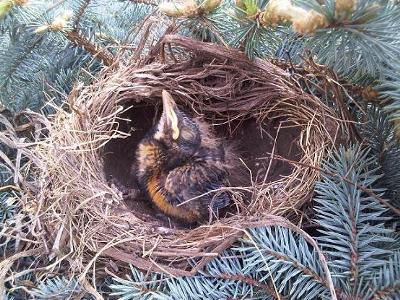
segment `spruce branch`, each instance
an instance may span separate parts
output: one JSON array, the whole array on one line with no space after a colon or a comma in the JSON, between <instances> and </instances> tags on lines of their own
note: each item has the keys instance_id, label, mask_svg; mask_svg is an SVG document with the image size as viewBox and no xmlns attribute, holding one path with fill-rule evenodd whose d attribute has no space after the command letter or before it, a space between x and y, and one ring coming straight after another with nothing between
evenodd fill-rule
<instances>
[{"instance_id":1,"label":"spruce branch","mask_svg":"<svg viewBox=\"0 0 400 300\"><path fill-rule=\"evenodd\" d=\"M43 40L43 39L44 38L40 37L39 38L35 38L32 42L27 44L24 49L19 49L22 50L16 58L15 61L10 62L8 68L2 72L2 83L0 84L0 88L2 88L6 87L10 83L14 76L13 76L16 71L21 67L25 60L31 56L33 51L37 48L39 47ZM0 53L0 62L6 60L5 56L2 56L6 53ZM4 62L3 68L7 67Z\"/></svg>"},{"instance_id":2,"label":"spruce branch","mask_svg":"<svg viewBox=\"0 0 400 300\"><path fill-rule=\"evenodd\" d=\"M42 92L43 90L41 81L50 63L49 56L56 55L55 49L60 45L57 40L55 40L50 37L39 36L32 32L20 28L5 34L8 40L5 44L0 43L0 101L5 104L10 111L18 111L27 108L37 110L42 106L44 101Z\"/></svg>"},{"instance_id":3,"label":"spruce branch","mask_svg":"<svg viewBox=\"0 0 400 300\"><path fill-rule=\"evenodd\" d=\"M56 105L60 104L65 96L71 89L75 80L88 83L93 79L93 75L103 67L102 61L109 63L114 59L110 45L114 47L129 44L129 49L134 49L137 42L137 36L132 35L132 26L139 26L141 20L151 12L150 6L141 4L133 4L126 2L101 2L105 5L96 5L90 2L80 20L80 29L77 33L65 34L72 29L75 18L66 18L63 13L72 9L78 16L86 0L57 1L53 6L47 2L30 2L23 9L15 8L0 23L0 76L0 101L13 111L19 111L27 108L37 111L42 110L45 114L53 112L52 106L44 105L49 98L53 99ZM98 41L99 32L107 35L110 39ZM35 28L44 33L39 35L34 32ZM157 33L155 29L151 38L157 38ZM86 49L79 45L74 42L86 44ZM72 42L65 38L64 34L68 35ZM100 59L93 59L93 55L99 57Z\"/></svg>"},{"instance_id":4,"label":"spruce branch","mask_svg":"<svg viewBox=\"0 0 400 300\"><path fill-rule=\"evenodd\" d=\"M317 295L324 299L336 299L334 292L331 295L329 277L324 271L318 259L318 255L316 249L310 248L303 237L285 228L278 226L263 228L255 228L250 230L250 238L241 240L241 245L233 248L243 257L244 274L250 273L261 281L271 282L272 285L276 286L277 291L290 299L300 299L307 298L311 299Z\"/></svg>"},{"instance_id":5,"label":"spruce branch","mask_svg":"<svg viewBox=\"0 0 400 300\"><path fill-rule=\"evenodd\" d=\"M388 236L392 231L384 227L384 223L389 219L385 215L387 210L362 190L344 180L322 173L320 182L316 183L316 209L317 221L321 228L320 232L322 235L316 238L328 257L332 272L340 276L334 277L336 285L351 297L357 297L360 292L365 293L368 289L369 279L374 277L376 269L384 266L387 258L392 252L382 248L374 242L379 239L381 243L394 241ZM354 146L348 149L341 148L323 165L323 169L359 183L363 186L372 187L377 180L381 177L377 174L376 163L374 159L368 157L368 151L362 149L358 146ZM382 193L379 189L374 193Z\"/></svg>"},{"instance_id":6,"label":"spruce branch","mask_svg":"<svg viewBox=\"0 0 400 300\"><path fill-rule=\"evenodd\" d=\"M248 284L248 285L256 287L266 291L268 295L272 295L279 299L283 300L287 300L287 298L282 295L279 294L276 290L272 288L268 285L258 281L254 279L249 276L247 276L239 274L232 274L222 273L214 277L221 279L232 281L242 282Z\"/></svg>"},{"instance_id":7,"label":"spruce branch","mask_svg":"<svg viewBox=\"0 0 400 300\"><path fill-rule=\"evenodd\" d=\"M309 49L317 62L330 66L343 78L362 85L371 85L377 77L380 80L386 78L385 69L395 66L400 52L397 39L397 33L400 28L400 8L391 1L372 1L368 0L348 1L320 1L298 0L291 5L300 10L304 10L303 15L311 14L311 12L318 16L324 16L326 26L316 26L318 19L304 18L305 26L313 32L309 34L289 36L290 45L296 45L295 51L290 51L291 57L296 63L303 63L300 56ZM293 18L301 18L301 14L294 14ZM282 13L289 14L287 9L282 8ZM353 8L346 7L346 4L354 4ZM335 4L339 8L340 12L335 11ZM282 6L285 2L276 1ZM399 77L392 72L393 78Z\"/></svg>"},{"instance_id":8,"label":"spruce branch","mask_svg":"<svg viewBox=\"0 0 400 300\"><path fill-rule=\"evenodd\" d=\"M73 17L73 12L69 10L67 10L62 13L54 18L54 20L49 24L43 25L39 27L34 31L37 33L43 33L47 31L56 31L54 32L62 31L66 31L69 20Z\"/></svg>"},{"instance_id":9,"label":"spruce branch","mask_svg":"<svg viewBox=\"0 0 400 300\"><path fill-rule=\"evenodd\" d=\"M248 237L242 239L230 249L226 250L206 265L204 270L192 277L164 278L156 274L150 274L146 276L140 271L131 267L132 274L127 279L114 278L116 284L112 285L113 295L117 295L126 299L135 299L140 296L144 299L312 299L318 296L324 299L336 299L335 291L331 292L331 286L324 268L320 263L316 249L311 248L303 237L289 229L279 226L273 226L265 228L261 227L249 229Z\"/></svg>"},{"instance_id":10,"label":"spruce branch","mask_svg":"<svg viewBox=\"0 0 400 300\"><path fill-rule=\"evenodd\" d=\"M80 5L78 10L76 14L74 16L74 23L73 27L76 31L82 18L85 13L85 12L88 8L91 1L92 0L84 0L82 4Z\"/></svg>"},{"instance_id":11,"label":"spruce branch","mask_svg":"<svg viewBox=\"0 0 400 300\"><path fill-rule=\"evenodd\" d=\"M375 158L380 167L383 176L379 181L379 185L386 188L385 195L398 210L400 207L400 146L396 137L395 129L393 125L390 121L389 115L376 106L371 105L365 109L365 113L359 113L359 130L365 144L366 144L371 148L371 153Z\"/></svg>"},{"instance_id":12,"label":"spruce branch","mask_svg":"<svg viewBox=\"0 0 400 300\"><path fill-rule=\"evenodd\" d=\"M236 0L235 3L236 7L242 12L243 12L248 19L251 19L256 20L258 16L259 8L259 3L255 0ZM238 17L240 17L240 13L237 13Z\"/></svg>"},{"instance_id":13,"label":"spruce branch","mask_svg":"<svg viewBox=\"0 0 400 300\"><path fill-rule=\"evenodd\" d=\"M300 34L313 34L319 29L335 26L335 21L339 18L342 22L345 20L353 13L356 7L357 0L335 0L335 7L334 20L330 19L321 9L317 9L310 6L308 10L294 4L289 0L271 0L263 11L258 16L261 25L266 26L276 26L280 24L291 23L294 31Z\"/></svg>"},{"instance_id":14,"label":"spruce branch","mask_svg":"<svg viewBox=\"0 0 400 300\"><path fill-rule=\"evenodd\" d=\"M379 93L379 99L385 104L384 108L385 112L389 113L390 118L394 125L397 139L400 140L400 76L400 64L398 61L394 61L389 65L384 68L383 73L383 77L378 84L376 88Z\"/></svg>"},{"instance_id":15,"label":"spruce branch","mask_svg":"<svg viewBox=\"0 0 400 300\"><path fill-rule=\"evenodd\" d=\"M6 192L5 193L6 189L0 191L0 223L4 223L7 219L13 218L19 207L18 202L16 198L12 193ZM0 225L0 228L2 228L2 225Z\"/></svg>"},{"instance_id":16,"label":"spruce branch","mask_svg":"<svg viewBox=\"0 0 400 300\"><path fill-rule=\"evenodd\" d=\"M386 264L378 271L376 276L373 281L373 285L371 291L368 295L368 298L376 300L383 299L398 299L400 296L400 251L398 250L393 256L389 258Z\"/></svg>"},{"instance_id":17,"label":"spruce branch","mask_svg":"<svg viewBox=\"0 0 400 300\"><path fill-rule=\"evenodd\" d=\"M162 275L155 273L151 274L148 278L148 276L131 265L130 266L130 272L132 273L127 276L127 279L123 279L118 277L113 276L113 282L110 286L112 291L111 296L118 296L126 300L131 299L161 299L164 294L166 286L166 281Z\"/></svg>"},{"instance_id":18,"label":"spruce branch","mask_svg":"<svg viewBox=\"0 0 400 300\"><path fill-rule=\"evenodd\" d=\"M319 4L315 1L311 2L304 0L297 1L303 6L320 12L329 17L330 20L329 25L316 31L314 35L303 39L304 43L304 48L308 48L317 57L319 62L330 66L343 77L346 77L353 82L362 82L363 78L370 77L375 78L381 76L386 65L391 67L400 53L400 49L397 45L397 32L400 27L400 8L394 5L392 1L383 1L378 4L368 0L363 0L357 1L355 9L351 14L347 14L344 19L336 18L334 10L334 6L324 6Z\"/></svg>"},{"instance_id":19,"label":"spruce branch","mask_svg":"<svg viewBox=\"0 0 400 300\"><path fill-rule=\"evenodd\" d=\"M106 66L110 66L114 64L116 62L116 58L110 53L105 49L102 49L89 41L88 39L81 35L76 31L68 31L70 32L65 32L64 34L68 40L72 42L74 44L83 48L88 52L92 54L95 57L101 60Z\"/></svg>"},{"instance_id":20,"label":"spruce branch","mask_svg":"<svg viewBox=\"0 0 400 300\"><path fill-rule=\"evenodd\" d=\"M30 290L29 294L36 299L66 299L69 297L73 298L77 298L79 294L82 294L82 287L75 278L70 279L60 276L61 277L48 278L39 282L36 287Z\"/></svg>"},{"instance_id":21,"label":"spruce branch","mask_svg":"<svg viewBox=\"0 0 400 300\"><path fill-rule=\"evenodd\" d=\"M275 26L289 22L292 24L294 31L300 34L307 34L314 33L318 29L326 27L329 23L325 16L318 12L313 10L306 10L300 7L293 5L290 0L271 0L268 4L264 11L260 13L259 18L260 24L263 26Z\"/></svg>"}]
</instances>

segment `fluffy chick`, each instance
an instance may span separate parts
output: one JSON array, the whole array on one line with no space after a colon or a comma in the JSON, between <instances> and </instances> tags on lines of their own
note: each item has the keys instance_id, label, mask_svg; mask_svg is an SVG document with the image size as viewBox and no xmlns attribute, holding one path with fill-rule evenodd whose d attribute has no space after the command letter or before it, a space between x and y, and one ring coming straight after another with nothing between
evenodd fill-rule
<instances>
[{"instance_id":1,"label":"fluffy chick","mask_svg":"<svg viewBox=\"0 0 400 300\"><path fill-rule=\"evenodd\" d=\"M163 111L158 123L139 144L136 155L137 161L137 176L140 185L154 205L168 216L189 223L194 223L209 218L210 214L218 215L219 210L230 204L229 194L221 191L217 192L213 191L226 185L232 153L229 146L215 136L208 125L198 118L192 118L180 111L170 93L164 90L162 93Z\"/></svg>"}]
</instances>

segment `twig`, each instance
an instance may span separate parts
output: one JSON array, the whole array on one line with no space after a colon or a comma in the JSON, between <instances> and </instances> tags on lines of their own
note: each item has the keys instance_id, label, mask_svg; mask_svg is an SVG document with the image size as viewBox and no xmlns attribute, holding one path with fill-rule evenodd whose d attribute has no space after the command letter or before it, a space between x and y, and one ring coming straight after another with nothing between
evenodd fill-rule
<instances>
[{"instance_id":1,"label":"twig","mask_svg":"<svg viewBox=\"0 0 400 300\"><path fill-rule=\"evenodd\" d=\"M266 284L264 284L258 281L253 279L253 278L242 275L236 274L229 274L223 273L216 276L213 276L213 278L218 278L226 280L239 281L243 282L249 285L255 286L262 289L267 291L269 295L275 296L279 299L284 300L289 299L281 295L277 295L276 291Z\"/></svg>"},{"instance_id":2,"label":"twig","mask_svg":"<svg viewBox=\"0 0 400 300\"><path fill-rule=\"evenodd\" d=\"M244 233L240 232L235 232L237 233L232 234L232 236L224 240L214 248L211 252L216 253L220 253L230 247L233 243L237 241L237 239ZM192 276L196 274L206 265L216 257L210 257L204 256L196 266L191 272Z\"/></svg>"},{"instance_id":3,"label":"twig","mask_svg":"<svg viewBox=\"0 0 400 300\"><path fill-rule=\"evenodd\" d=\"M131 2L136 3L140 3L153 6L158 6L158 3L156 1L152 0L128 0Z\"/></svg>"},{"instance_id":4,"label":"twig","mask_svg":"<svg viewBox=\"0 0 400 300\"><path fill-rule=\"evenodd\" d=\"M20 192L21 190L18 186L12 185L5 185L7 186L0 187L0 192L4 192L8 191L13 190Z\"/></svg>"},{"instance_id":5,"label":"twig","mask_svg":"<svg viewBox=\"0 0 400 300\"><path fill-rule=\"evenodd\" d=\"M95 57L101 60L106 66L110 66L114 64L116 61L116 59L111 53L104 49L99 48L99 47L94 44L93 44L85 37L81 35L76 31L68 31L70 32L65 32L65 37L73 43L84 48L86 51L90 53Z\"/></svg>"},{"instance_id":6,"label":"twig","mask_svg":"<svg viewBox=\"0 0 400 300\"><path fill-rule=\"evenodd\" d=\"M324 65L317 64L312 57L311 53L309 53L307 58L301 57L306 63L324 82L326 86L330 85L331 91L335 94L332 98L336 103L340 109L343 119L355 122L353 117L347 108L347 106L344 100L342 91L349 96L347 92L345 87L340 83L339 77L334 70ZM349 129L351 133L356 139L361 140L361 138L353 125L350 125ZM355 104L359 107L359 105L352 99Z\"/></svg>"},{"instance_id":7,"label":"twig","mask_svg":"<svg viewBox=\"0 0 400 300\"><path fill-rule=\"evenodd\" d=\"M79 7L77 14L75 15L75 19L73 28L76 30L77 29L81 19L85 12L91 1L92 0L85 0L83 4Z\"/></svg>"},{"instance_id":8,"label":"twig","mask_svg":"<svg viewBox=\"0 0 400 300\"><path fill-rule=\"evenodd\" d=\"M172 274L174 276L193 276L192 273L183 269L179 269L165 265L163 265L163 270L159 269L159 266L154 265L153 263L146 259L141 258L136 255L132 253L126 253L114 248L108 248L103 251L103 254L119 261L131 264L138 268L143 270L147 270L154 267L156 271L163 272L167 271L168 274Z\"/></svg>"},{"instance_id":9,"label":"twig","mask_svg":"<svg viewBox=\"0 0 400 300\"><path fill-rule=\"evenodd\" d=\"M145 22L144 26L145 26L139 43L135 52L133 59L135 61L139 60L140 57L145 47L147 41L149 37L153 26L155 22L155 20L150 18L148 22Z\"/></svg>"},{"instance_id":10,"label":"twig","mask_svg":"<svg viewBox=\"0 0 400 300\"><path fill-rule=\"evenodd\" d=\"M382 288L375 292L374 293L370 298L371 299L377 300L382 299L389 299L391 295L392 296L395 296L395 292L400 290L400 284L393 284Z\"/></svg>"},{"instance_id":11,"label":"twig","mask_svg":"<svg viewBox=\"0 0 400 300\"><path fill-rule=\"evenodd\" d=\"M174 24L176 23L172 23L172 24L168 26L163 35L160 39L152 48L148 56L144 61L143 64L146 65L152 63L157 55L160 54L162 60L166 60L163 58L164 54L164 38L169 35L175 32L178 28L179 27Z\"/></svg>"}]
</instances>

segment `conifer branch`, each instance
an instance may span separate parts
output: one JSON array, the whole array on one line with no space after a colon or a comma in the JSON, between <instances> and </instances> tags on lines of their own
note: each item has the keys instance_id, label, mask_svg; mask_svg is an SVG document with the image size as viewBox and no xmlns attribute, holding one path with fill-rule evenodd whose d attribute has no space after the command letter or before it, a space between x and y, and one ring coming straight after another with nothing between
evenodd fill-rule
<instances>
[{"instance_id":1,"label":"conifer branch","mask_svg":"<svg viewBox=\"0 0 400 300\"><path fill-rule=\"evenodd\" d=\"M53 278L48 278L44 280L39 281L35 288L31 289L29 292L30 296L34 297L34 299L86 299L82 296L88 296L81 285L76 278L69 279L62 276L58 276ZM101 299L100 297L95 299ZM94 292L94 294L98 292Z\"/></svg>"},{"instance_id":2,"label":"conifer branch","mask_svg":"<svg viewBox=\"0 0 400 300\"><path fill-rule=\"evenodd\" d=\"M39 47L43 40L43 37L35 37L31 44L26 45L24 50L15 62L15 63L10 66L6 72L2 74L4 76L5 80L1 83L0 84L0 88L4 88L9 82L13 77L14 73L16 73L21 66L25 63L25 59L26 59L32 54L33 50Z\"/></svg>"},{"instance_id":3,"label":"conifer branch","mask_svg":"<svg viewBox=\"0 0 400 300\"><path fill-rule=\"evenodd\" d=\"M293 5L290 0L270 0L264 12L260 12L259 19L261 25L266 26L276 26L282 23L291 22L293 26L294 31L301 34L309 34L314 32L318 29L328 26L328 21L324 15L313 10L306 11L306 10L300 7Z\"/></svg>"},{"instance_id":4,"label":"conifer branch","mask_svg":"<svg viewBox=\"0 0 400 300\"><path fill-rule=\"evenodd\" d=\"M80 7L79 8L77 12L74 16L74 23L73 27L76 31L82 18L91 1L92 0L84 0L84 1Z\"/></svg>"},{"instance_id":5,"label":"conifer branch","mask_svg":"<svg viewBox=\"0 0 400 300\"><path fill-rule=\"evenodd\" d=\"M106 66L110 66L114 64L116 62L116 58L110 53L107 50L99 48L99 47L93 44L87 39L76 31L69 31L64 33L67 39L78 46L79 46L83 47L86 51L90 53L95 57L101 60Z\"/></svg>"},{"instance_id":6,"label":"conifer branch","mask_svg":"<svg viewBox=\"0 0 400 300\"><path fill-rule=\"evenodd\" d=\"M281 253L267 249L266 252L270 255L276 258L277 260L287 262L292 265L297 269L302 270L300 271L312 278L317 282L329 289L329 283L320 276L314 271L295 260L287 255L284 255Z\"/></svg>"},{"instance_id":7,"label":"conifer branch","mask_svg":"<svg viewBox=\"0 0 400 300\"><path fill-rule=\"evenodd\" d=\"M355 185L350 185L339 177L352 178L352 182L361 182L368 187L373 187L380 177L377 173L376 163L375 159L368 156L368 151L356 145L346 149L342 147L327 161L323 164L323 168L335 174L340 174L340 177L328 175L323 173L320 180L316 184L315 190L316 194L315 201L316 220L321 227L319 231L321 235L317 237L319 244L324 250L330 262L331 271L337 274L343 274L343 276L334 277L336 286L340 288L351 297L359 296L363 299L371 299L366 295L373 290L369 288L374 278L381 276L384 284L391 285L396 279L396 269L387 267L387 262L391 257L393 250L384 247L384 242L393 243L394 239L389 236L394 231L384 225L388 218L386 209L371 197L359 191ZM375 239L379 240L380 244L376 243ZM385 283L389 277L391 281Z\"/></svg>"},{"instance_id":8,"label":"conifer branch","mask_svg":"<svg viewBox=\"0 0 400 300\"><path fill-rule=\"evenodd\" d=\"M288 300L288 298L278 293L278 291L272 288L266 284L264 284L248 276L243 275L239 274L233 274L221 273L221 274L211 277L215 278L233 281L240 281L245 283L251 286L253 286L257 287L266 291L268 295L271 295L276 297L279 299L284 300Z\"/></svg>"},{"instance_id":9,"label":"conifer branch","mask_svg":"<svg viewBox=\"0 0 400 300\"><path fill-rule=\"evenodd\" d=\"M395 128L390 119L390 115L381 110L378 106L370 105L363 112L359 112L358 119L360 123L358 127L364 143L368 145L371 149L371 155L375 157L380 166L383 177L380 179L379 184L386 188L385 194L386 196L396 208L400 208L400 146L396 137Z\"/></svg>"},{"instance_id":10,"label":"conifer branch","mask_svg":"<svg viewBox=\"0 0 400 300\"><path fill-rule=\"evenodd\" d=\"M376 300L381 299L398 299L400 296L400 250L396 249L397 251L389 258L387 263L380 270L373 283L373 287L371 293L367 298Z\"/></svg>"}]
</instances>

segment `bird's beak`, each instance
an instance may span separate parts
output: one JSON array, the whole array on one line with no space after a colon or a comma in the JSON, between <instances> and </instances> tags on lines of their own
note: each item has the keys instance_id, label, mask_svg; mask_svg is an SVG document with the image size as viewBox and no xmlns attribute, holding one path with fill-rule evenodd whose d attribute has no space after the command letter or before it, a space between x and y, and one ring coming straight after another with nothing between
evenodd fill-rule
<instances>
[{"instance_id":1,"label":"bird's beak","mask_svg":"<svg viewBox=\"0 0 400 300\"><path fill-rule=\"evenodd\" d=\"M166 125L172 130L172 138L175 140L179 138L180 132L178 125L178 118L177 113L178 109L176 104L170 93L163 89L162 93L163 109L163 113L162 118L165 123L166 121Z\"/></svg>"}]
</instances>

